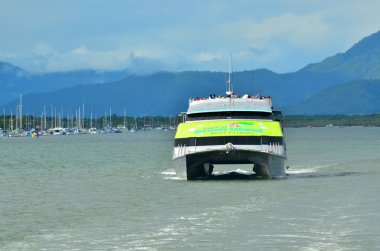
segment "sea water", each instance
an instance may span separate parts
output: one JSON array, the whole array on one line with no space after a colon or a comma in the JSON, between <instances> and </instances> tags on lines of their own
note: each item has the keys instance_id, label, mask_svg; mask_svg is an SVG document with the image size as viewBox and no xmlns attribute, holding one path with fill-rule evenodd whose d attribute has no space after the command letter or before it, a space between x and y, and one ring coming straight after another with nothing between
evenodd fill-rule
<instances>
[{"instance_id":1,"label":"sea water","mask_svg":"<svg viewBox=\"0 0 380 251\"><path fill-rule=\"evenodd\" d=\"M380 250L380 128L302 128L285 130L288 154L287 178L273 180L241 179L186 181L175 177L171 160L174 132L157 131L106 135L48 136L36 138L0 138L0 250L325 250Z\"/></svg>"}]
</instances>

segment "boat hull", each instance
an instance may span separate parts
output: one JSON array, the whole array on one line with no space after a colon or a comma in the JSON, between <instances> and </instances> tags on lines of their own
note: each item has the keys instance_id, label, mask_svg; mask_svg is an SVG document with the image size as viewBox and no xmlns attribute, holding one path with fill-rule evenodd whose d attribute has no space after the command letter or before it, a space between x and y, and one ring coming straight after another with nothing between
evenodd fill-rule
<instances>
[{"instance_id":1,"label":"boat hull","mask_svg":"<svg viewBox=\"0 0 380 251\"><path fill-rule=\"evenodd\" d=\"M184 179L191 180L208 176L212 173L214 164L252 164L253 170L258 177L269 178L283 178L286 174L286 159L284 156L266 152L243 150L234 150L229 152L222 150L213 150L215 151L199 152L183 155L173 159L177 176Z\"/></svg>"}]
</instances>

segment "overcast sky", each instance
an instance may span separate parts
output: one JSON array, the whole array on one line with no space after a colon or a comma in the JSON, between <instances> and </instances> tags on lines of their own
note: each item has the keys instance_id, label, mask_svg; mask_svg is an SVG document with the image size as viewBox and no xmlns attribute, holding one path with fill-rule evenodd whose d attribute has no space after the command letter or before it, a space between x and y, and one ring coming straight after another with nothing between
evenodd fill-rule
<instances>
[{"instance_id":1,"label":"overcast sky","mask_svg":"<svg viewBox=\"0 0 380 251\"><path fill-rule=\"evenodd\" d=\"M380 30L380 1L375 0L218 0L48 0L0 0L0 61L10 62L33 72L93 69L115 70L128 68L136 72L149 72L159 70L179 71L186 70L198 70L227 71L230 54L232 54L234 70L249 70L253 68L267 68L276 72L286 72L295 71L307 65L348 49L362 38Z\"/></svg>"}]
</instances>

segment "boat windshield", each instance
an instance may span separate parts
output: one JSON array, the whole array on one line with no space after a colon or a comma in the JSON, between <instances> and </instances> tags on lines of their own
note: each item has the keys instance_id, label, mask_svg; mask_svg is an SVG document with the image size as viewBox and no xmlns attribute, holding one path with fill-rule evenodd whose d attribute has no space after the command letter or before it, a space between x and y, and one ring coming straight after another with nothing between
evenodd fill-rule
<instances>
[{"instance_id":1,"label":"boat windshield","mask_svg":"<svg viewBox=\"0 0 380 251\"><path fill-rule=\"evenodd\" d=\"M270 120L274 119L272 113L266 112L257 112L237 111L225 111L221 112L217 112L201 113L187 114L187 121L202 120L207 120L226 119L261 119Z\"/></svg>"}]
</instances>

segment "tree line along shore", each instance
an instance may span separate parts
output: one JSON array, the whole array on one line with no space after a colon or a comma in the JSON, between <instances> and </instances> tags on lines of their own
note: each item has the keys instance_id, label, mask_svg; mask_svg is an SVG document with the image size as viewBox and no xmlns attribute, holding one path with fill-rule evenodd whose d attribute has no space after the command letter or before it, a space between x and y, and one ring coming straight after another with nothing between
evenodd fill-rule
<instances>
[{"instance_id":1,"label":"tree line along shore","mask_svg":"<svg viewBox=\"0 0 380 251\"><path fill-rule=\"evenodd\" d=\"M343 127L355 126L370 127L380 127L380 114L370 114L366 115L316 115L312 116L304 115L288 115L284 117L284 127L328 127L332 126Z\"/></svg>"}]
</instances>

